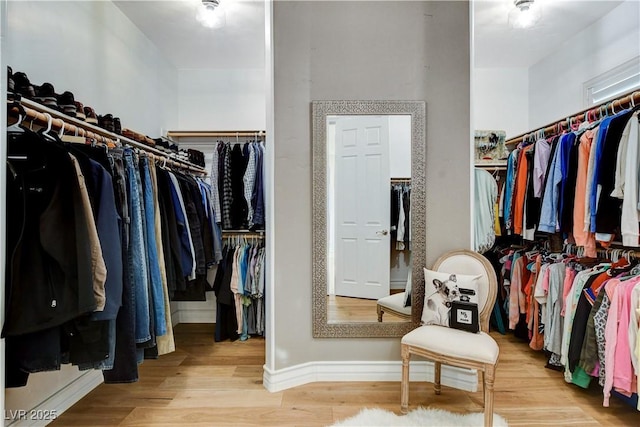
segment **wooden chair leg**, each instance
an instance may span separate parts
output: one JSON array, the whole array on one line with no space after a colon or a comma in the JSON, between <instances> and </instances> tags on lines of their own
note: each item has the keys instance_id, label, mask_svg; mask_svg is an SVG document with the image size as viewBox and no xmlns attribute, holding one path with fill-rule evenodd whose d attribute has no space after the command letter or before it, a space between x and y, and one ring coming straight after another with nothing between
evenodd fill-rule
<instances>
[{"instance_id":1,"label":"wooden chair leg","mask_svg":"<svg viewBox=\"0 0 640 427\"><path fill-rule=\"evenodd\" d=\"M441 362L435 362L434 367L435 368L434 375L434 388L436 396L441 394Z\"/></svg>"},{"instance_id":2,"label":"wooden chair leg","mask_svg":"<svg viewBox=\"0 0 640 427\"><path fill-rule=\"evenodd\" d=\"M491 427L493 424L493 412L494 390L495 369L495 365L485 365L485 371L483 375L484 385L483 383L484 391L484 423L485 427Z\"/></svg>"},{"instance_id":3,"label":"wooden chair leg","mask_svg":"<svg viewBox=\"0 0 640 427\"><path fill-rule=\"evenodd\" d=\"M483 387L483 394L485 389L486 391L485 373L485 371L483 370L481 371L480 371L482 387ZM483 399L483 409L485 404L484 400Z\"/></svg>"},{"instance_id":4,"label":"wooden chair leg","mask_svg":"<svg viewBox=\"0 0 640 427\"><path fill-rule=\"evenodd\" d=\"M401 390L401 413L408 413L409 384L409 369L410 357L411 357L408 345L401 344L402 369Z\"/></svg>"},{"instance_id":5,"label":"wooden chair leg","mask_svg":"<svg viewBox=\"0 0 640 427\"><path fill-rule=\"evenodd\" d=\"M384 314L382 307L379 305L377 305L376 310L377 308L377 312L378 322L382 322L383 312Z\"/></svg>"}]
</instances>

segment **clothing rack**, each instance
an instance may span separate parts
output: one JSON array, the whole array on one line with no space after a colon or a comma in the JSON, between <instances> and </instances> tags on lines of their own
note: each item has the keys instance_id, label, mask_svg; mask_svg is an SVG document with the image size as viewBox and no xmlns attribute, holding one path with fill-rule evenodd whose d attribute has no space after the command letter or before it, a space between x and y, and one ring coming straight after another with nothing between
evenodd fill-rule
<instances>
[{"instance_id":1,"label":"clothing rack","mask_svg":"<svg viewBox=\"0 0 640 427\"><path fill-rule=\"evenodd\" d=\"M506 141L505 145L517 145L534 137L542 137L556 135L561 133L566 130L573 129L582 122L589 121L594 121L609 114L614 114L620 111L640 104L640 91L634 91L626 94L618 98L600 104L581 111L569 117L546 125L530 132L525 133L512 138Z\"/></svg>"},{"instance_id":2,"label":"clothing rack","mask_svg":"<svg viewBox=\"0 0 640 427\"><path fill-rule=\"evenodd\" d=\"M217 131L187 131L169 130L166 135L168 137L240 137L247 138L254 137L256 138L263 137L267 134L262 130L245 130L241 131L239 130Z\"/></svg>"},{"instance_id":3,"label":"clothing rack","mask_svg":"<svg viewBox=\"0 0 640 427\"><path fill-rule=\"evenodd\" d=\"M223 238L229 238L238 237L254 239L263 239L266 237L265 236L264 232L238 231L240 232L227 232L223 231Z\"/></svg>"},{"instance_id":4,"label":"clothing rack","mask_svg":"<svg viewBox=\"0 0 640 427\"><path fill-rule=\"evenodd\" d=\"M68 116L28 99L23 98L18 101L13 101L9 103L9 111L10 115L18 119L23 114L22 122L29 121L43 127L51 127L52 130L91 139L110 147L114 147L122 144L126 144L131 146L154 154L167 164L201 174L206 174L206 169L188 162L172 158L166 153L157 149L138 142L126 137L108 131L99 127Z\"/></svg>"},{"instance_id":5,"label":"clothing rack","mask_svg":"<svg viewBox=\"0 0 640 427\"><path fill-rule=\"evenodd\" d=\"M621 257L624 257L628 259L632 258L640 260L640 251L633 250L622 248L597 248L596 253L599 258L610 259L615 262ZM578 246L571 244L565 244L563 248L563 252L568 253L579 256L584 253L584 249L582 246Z\"/></svg>"},{"instance_id":6,"label":"clothing rack","mask_svg":"<svg viewBox=\"0 0 640 427\"><path fill-rule=\"evenodd\" d=\"M391 180L390 180L392 184L401 183L411 183L411 178L391 178Z\"/></svg>"},{"instance_id":7,"label":"clothing rack","mask_svg":"<svg viewBox=\"0 0 640 427\"><path fill-rule=\"evenodd\" d=\"M491 171L506 171L507 169L507 165L489 164L475 164L475 168Z\"/></svg>"},{"instance_id":8,"label":"clothing rack","mask_svg":"<svg viewBox=\"0 0 640 427\"><path fill-rule=\"evenodd\" d=\"M266 230L258 230L252 231L254 230L222 230L222 233L226 235L229 234L229 235L236 234L246 235L247 234L264 234Z\"/></svg>"}]
</instances>

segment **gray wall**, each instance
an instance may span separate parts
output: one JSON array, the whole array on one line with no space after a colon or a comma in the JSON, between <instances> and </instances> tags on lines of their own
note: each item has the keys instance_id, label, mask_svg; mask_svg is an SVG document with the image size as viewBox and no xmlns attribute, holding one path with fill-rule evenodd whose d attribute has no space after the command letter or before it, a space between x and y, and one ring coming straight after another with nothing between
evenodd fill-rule
<instances>
[{"instance_id":1,"label":"gray wall","mask_svg":"<svg viewBox=\"0 0 640 427\"><path fill-rule=\"evenodd\" d=\"M272 335L275 358L273 366L278 369L312 361L399 360L399 339L313 339L311 309L312 255L312 178L310 101L315 100L357 99L398 100L424 100L427 104L427 265L431 264L441 254L450 249L470 247L471 177L469 2L465 1L421 2L308 2L275 1L273 6L275 71L274 82L275 113L274 152L275 171L274 194L274 260L275 288L273 297L275 322Z\"/></svg>"}]
</instances>

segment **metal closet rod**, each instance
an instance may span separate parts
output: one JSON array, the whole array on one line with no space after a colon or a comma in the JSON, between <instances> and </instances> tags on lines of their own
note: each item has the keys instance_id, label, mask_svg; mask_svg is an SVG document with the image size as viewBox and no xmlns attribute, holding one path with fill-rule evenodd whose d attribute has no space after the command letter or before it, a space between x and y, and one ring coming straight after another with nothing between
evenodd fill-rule
<instances>
[{"instance_id":1,"label":"metal closet rod","mask_svg":"<svg viewBox=\"0 0 640 427\"><path fill-rule=\"evenodd\" d=\"M62 114L62 113L24 98L16 102L20 104L26 115L23 120L35 122L42 127L46 127L51 122L52 129L59 131L63 128L65 133L67 133L93 139L111 147L115 146L119 143L123 143L135 147L162 157L162 160L166 159L166 164L172 165L178 167L202 174L206 174L206 169L188 162L183 161L172 158L165 153L153 147L148 146L126 137L112 133L99 127ZM10 112L16 116L20 113L19 108L13 107ZM51 117L51 121L48 117L47 113Z\"/></svg>"},{"instance_id":2,"label":"metal closet rod","mask_svg":"<svg viewBox=\"0 0 640 427\"><path fill-rule=\"evenodd\" d=\"M517 145L530 136L542 132L547 136L554 135L561 133L565 130L571 129L571 124L581 123L593 117L599 117L603 114L613 114L624 109L640 104L640 91L633 91L613 100L608 101L581 111L567 118L559 120L537 129L514 137L506 141L505 145Z\"/></svg>"},{"instance_id":3,"label":"metal closet rod","mask_svg":"<svg viewBox=\"0 0 640 427\"><path fill-rule=\"evenodd\" d=\"M170 131L167 131L167 137L261 137L266 135L266 132L263 130L240 130L210 131L206 130L202 131L185 131L174 130Z\"/></svg>"}]
</instances>

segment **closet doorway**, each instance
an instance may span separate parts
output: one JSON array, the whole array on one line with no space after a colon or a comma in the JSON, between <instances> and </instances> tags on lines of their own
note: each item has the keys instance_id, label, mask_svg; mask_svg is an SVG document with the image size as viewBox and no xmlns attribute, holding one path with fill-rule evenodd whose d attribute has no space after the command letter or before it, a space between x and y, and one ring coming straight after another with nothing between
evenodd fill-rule
<instances>
[{"instance_id":1,"label":"closet doorway","mask_svg":"<svg viewBox=\"0 0 640 427\"><path fill-rule=\"evenodd\" d=\"M75 100L92 109L100 126L104 117L117 118L124 129L137 132L126 135L156 140L156 148L162 151L159 140L172 131L209 132L209 136L200 135L194 138L174 137L183 156L190 147L205 154L206 183L212 187L212 154L221 142L240 153L240 158L258 143L263 162L260 172L263 188L267 190L268 149L266 93L268 85L265 58L265 1L217 1L214 23L208 21L205 2L196 0L176 1L43 2L37 1L3 2L2 31L3 35L2 64L26 75L33 90L39 92L50 82L53 94L71 93ZM203 366L203 376L220 374L220 381L229 380L230 364L242 374L246 366L251 366L252 384L261 379L265 356L266 316L254 316L255 327L238 335L246 339L221 339L217 342L213 324L221 322L214 291L200 301L172 301L169 309L175 329L176 351L161 357L162 362L155 368L140 368L140 376L180 375L178 365L184 362ZM60 371L32 374L27 387L4 390L4 412L21 409L64 410L102 381L100 370L79 371L76 367L64 365ZM242 247L248 264L257 258L269 241L266 221L268 200L263 200L262 220L257 223L242 220L221 231L223 243L235 248ZM260 291L262 298L261 314L265 312L266 284ZM213 285L217 270L211 267L207 280ZM233 356L241 353L246 348L246 357L241 363ZM260 272L265 276L268 270L264 259ZM153 378L144 387L158 385ZM135 396L136 384L130 388ZM5 420L5 424L21 420Z\"/></svg>"}]
</instances>

